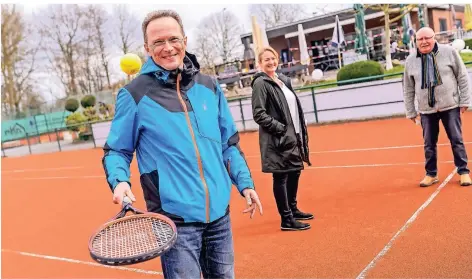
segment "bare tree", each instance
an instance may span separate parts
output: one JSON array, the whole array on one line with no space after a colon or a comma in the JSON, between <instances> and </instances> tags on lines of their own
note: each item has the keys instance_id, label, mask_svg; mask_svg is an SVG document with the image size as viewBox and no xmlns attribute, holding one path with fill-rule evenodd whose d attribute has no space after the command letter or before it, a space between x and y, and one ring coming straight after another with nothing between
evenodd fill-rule
<instances>
[{"instance_id":1,"label":"bare tree","mask_svg":"<svg viewBox=\"0 0 472 279\"><path fill-rule=\"evenodd\" d=\"M15 57L18 53L18 49L22 38L21 30L22 28L21 15L16 10L16 6L12 6L4 4L1 5L1 33L2 61L1 65L3 81L2 82L2 100L5 104L3 109L11 111L16 109L18 113L18 108L15 108L14 102L18 98L18 94L15 89L14 72L14 65Z\"/></svg>"},{"instance_id":2,"label":"bare tree","mask_svg":"<svg viewBox=\"0 0 472 279\"><path fill-rule=\"evenodd\" d=\"M253 4L249 6L249 11L251 15L255 15L257 18L261 19L265 26L268 28L284 24L292 23L296 21L304 18L310 15L305 12L307 10L304 4Z\"/></svg>"},{"instance_id":3,"label":"bare tree","mask_svg":"<svg viewBox=\"0 0 472 279\"><path fill-rule=\"evenodd\" d=\"M333 4L318 4L316 5L316 9L313 13L313 15L323 15L328 13L333 10L332 8Z\"/></svg>"},{"instance_id":4,"label":"bare tree","mask_svg":"<svg viewBox=\"0 0 472 279\"><path fill-rule=\"evenodd\" d=\"M104 26L107 15L104 9L98 5L88 5L84 11L86 14L85 18L82 23L81 28L85 37L83 43L79 45L79 58L76 63L78 68L78 84L80 87L81 91L87 94L91 94L97 91L102 91L104 87L104 79L108 83L108 87L111 87L110 80L108 54L108 50L106 47L104 32Z\"/></svg>"},{"instance_id":5,"label":"bare tree","mask_svg":"<svg viewBox=\"0 0 472 279\"><path fill-rule=\"evenodd\" d=\"M31 34L32 30L25 22L22 15L17 9L15 5L1 4L1 39L2 61L1 65L2 73L2 97L3 109L7 109L11 113L19 114L21 104L25 102L25 96L32 93L33 88L31 76L35 69L35 64L38 51L42 41L27 41L26 34Z\"/></svg>"},{"instance_id":6,"label":"bare tree","mask_svg":"<svg viewBox=\"0 0 472 279\"><path fill-rule=\"evenodd\" d=\"M106 27L108 15L101 5L90 5L88 11L89 18L91 22L93 31L95 36L95 42L100 59L101 66L104 72L108 88L111 88L110 74L109 57L109 51L107 47L106 36L104 29ZM102 76L100 67L99 69L95 69L95 76L100 77ZM102 90L103 86L98 84L98 90ZM98 82L101 83L101 78Z\"/></svg>"},{"instance_id":7,"label":"bare tree","mask_svg":"<svg viewBox=\"0 0 472 279\"><path fill-rule=\"evenodd\" d=\"M95 91L95 86L96 82L91 70L92 68L91 63L93 63L93 60L96 53L94 43L94 37L93 33L92 28L88 21L85 21L81 29L87 32L87 36L86 40L83 45L78 48L79 54L80 59L76 62L77 68L77 80L82 93L90 94Z\"/></svg>"},{"instance_id":8,"label":"bare tree","mask_svg":"<svg viewBox=\"0 0 472 279\"><path fill-rule=\"evenodd\" d=\"M390 50L390 24L394 22L399 20L409 13L412 9L418 6L418 4L409 4L401 8L395 8L391 6L398 4L375 4L373 5L369 4L365 4L364 7L365 9L370 8L370 9L382 11L384 14L385 31L384 36L386 43L385 42L386 49L385 47L386 65L386 70L392 69L393 67ZM399 15L393 18L390 18L390 14L394 12L400 13Z\"/></svg>"},{"instance_id":9,"label":"bare tree","mask_svg":"<svg viewBox=\"0 0 472 279\"><path fill-rule=\"evenodd\" d=\"M43 112L42 110L41 112L42 105L45 104L44 98L39 94L35 93L31 93L27 95L26 94L25 103L30 111L36 111L38 114Z\"/></svg>"},{"instance_id":10,"label":"bare tree","mask_svg":"<svg viewBox=\"0 0 472 279\"><path fill-rule=\"evenodd\" d=\"M65 88L66 96L79 94L77 78L77 63L80 53L80 49L81 45L86 39L81 29L85 16L84 10L78 5L50 5L48 10L42 13L46 15L46 17L41 28L41 35L48 39L47 43L44 50L48 52L48 56L52 66L52 70L56 71Z\"/></svg>"},{"instance_id":11,"label":"bare tree","mask_svg":"<svg viewBox=\"0 0 472 279\"><path fill-rule=\"evenodd\" d=\"M132 14L126 4L115 5L113 12L113 18L115 18L115 22L113 23L115 32L113 32L113 38L117 45L124 54L137 51L141 45L137 43L141 31L140 24L135 15Z\"/></svg>"},{"instance_id":12,"label":"bare tree","mask_svg":"<svg viewBox=\"0 0 472 279\"><path fill-rule=\"evenodd\" d=\"M194 51L201 65L202 70L209 74L214 74L215 59L217 55L217 51L215 50L215 46L209 37L205 33L207 32L201 32L202 29L198 29L201 30L196 35Z\"/></svg>"},{"instance_id":13,"label":"bare tree","mask_svg":"<svg viewBox=\"0 0 472 279\"><path fill-rule=\"evenodd\" d=\"M241 47L241 42L239 36L242 32L242 28L238 21L237 17L231 12L224 9L223 11L211 14L203 19L199 24L197 38L204 39L199 41L205 45L205 52L199 53L200 57L207 57L209 63L211 59L211 51L215 54L215 58L221 58L224 63L230 61L236 57L238 51Z\"/></svg>"}]
</instances>

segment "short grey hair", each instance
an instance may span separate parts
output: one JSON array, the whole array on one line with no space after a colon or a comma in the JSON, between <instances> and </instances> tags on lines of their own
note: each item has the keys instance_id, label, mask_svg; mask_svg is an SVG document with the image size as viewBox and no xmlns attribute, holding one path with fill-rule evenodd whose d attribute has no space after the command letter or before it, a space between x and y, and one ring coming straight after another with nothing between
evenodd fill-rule
<instances>
[{"instance_id":1,"label":"short grey hair","mask_svg":"<svg viewBox=\"0 0 472 279\"><path fill-rule=\"evenodd\" d=\"M175 19L178 23L182 33L184 37L186 35L185 34L182 21L180 15L176 12L172 10L157 10L159 11L154 11L147 14L142 24L142 28L144 40L145 44L147 40L147 38L146 29L150 22L156 19L162 18L165 17L169 17Z\"/></svg>"}]
</instances>

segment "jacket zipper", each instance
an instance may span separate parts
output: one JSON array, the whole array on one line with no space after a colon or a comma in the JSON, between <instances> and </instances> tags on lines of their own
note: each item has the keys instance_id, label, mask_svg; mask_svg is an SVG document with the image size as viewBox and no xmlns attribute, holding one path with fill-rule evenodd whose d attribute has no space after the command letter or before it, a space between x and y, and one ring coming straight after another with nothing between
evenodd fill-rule
<instances>
[{"instance_id":1,"label":"jacket zipper","mask_svg":"<svg viewBox=\"0 0 472 279\"><path fill-rule=\"evenodd\" d=\"M290 111L286 112L283 107L284 106L280 106L280 109L286 121L285 125L289 125L291 122L293 126L293 121L291 117ZM268 81L274 83L276 87L277 87L282 91L282 95L284 95L283 90L279 84L274 80L270 78L268 78ZM285 98L281 99L283 98L278 98L283 102L284 102L288 109L288 103ZM283 84L285 87L286 85L283 81L279 79ZM276 91L278 90L276 89L275 89ZM288 118L287 116L288 114Z\"/></svg>"},{"instance_id":2,"label":"jacket zipper","mask_svg":"<svg viewBox=\"0 0 472 279\"><path fill-rule=\"evenodd\" d=\"M281 108L282 112L286 119L286 120L289 120L293 127L294 125L289 106L288 103L284 95L284 97L285 98L280 98L282 102L286 105L289 110L287 113L284 110L282 105ZM278 80L284 84L282 85L288 88L294 95L297 106L296 105L297 109L296 114L297 114L299 118L299 111L298 103L296 93L289 89L287 85L281 80L280 79ZM269 80L274 83L275 83L278 88L282 91L282 95L286 94L283 91L283 90L279 84L275 81L271 79ZM300 151L299 157L304 161L301 153ZM302 141L302 145L301 149L303 149L303 145L304 143ZM302 139L303 137L303 131L301 131L302 135ZM298 144L298 136L297 138L297 146ZM289 125L288 121L286 125ZM294 131L295 131L295 127L294 126ZM288 114L288 118L286 117ZM298 119L302 120L301 119L301 118Z\"/></svg>"},{"instance_id":3,"label":"jacket zipper","mask_svg":"<svg viewBox=\"0 0 472 279\"><path fill-rule=\"evenodd\" d=\"M191 123L188 111L185 103L182 97L180 89L180 73L177 78L177 94L185 113L186 118L192 139L196 154L197 158L198 168L199 166L200 177L202 181L204 187L206 198L206 219L207 223L210 222L209 209L209 193L208 188L203 172L203 167L201 158L199 150L197 146L197 145L194 132Z\"/></svg>"}]
</instances>

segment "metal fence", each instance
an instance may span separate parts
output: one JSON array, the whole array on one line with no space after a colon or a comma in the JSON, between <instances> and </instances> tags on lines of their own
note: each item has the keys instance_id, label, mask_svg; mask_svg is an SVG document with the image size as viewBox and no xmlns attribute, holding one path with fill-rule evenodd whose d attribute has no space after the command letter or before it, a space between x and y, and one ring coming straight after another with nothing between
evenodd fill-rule
<instances>
[{"instance_id":1,"label":"metal fence","mask_svg":"<svg viewBox=\"0 0 472 279\"><path fill-rule=\"evenodd\" d=\"M47 126L45 131L39 128L30 130L23 129L16 127L16 133L21 136L5 140L2 136L1 151L2 149L2 157L12 157L69 150L86 149L101 147L106 140L108 133L106 128L98 134L94 133L92 126L102 122L105 124L110 120L104 121L90 122L73 125L65 125L64 118L60 123L48 122L46 118L44 125ZM329 92L320 92L317 90L332 86L340 86L335 88L339 91L351 91L350 87L342 85L354 84L358 85L356 90L365 90L365 88L373 87L375 83L361 84L365 82L382 80L391 77L401 77L403 73L396 73L322 84L299 87L295 89L303 99L302 104L305 116L307 120L308 124L324 122L320 120L320 113L328 113L331 111L343 111L366 107L372 108L393 105L397 105L397 111L403 113L403 101L399 93L389 99L383 98L367 104L352 104L356 102L347 102L351 105L342 105L334 107L324 108L318 106L320 99ZM251 96L246 96L228 99L229 106L239 131L248 131L258 129L258 125L254 123L252 116L251 105ZM395 83L401 87L401 81L397 80L391 81L384 81L385 84L390 83ZM36 124L40 123L41 119L36 119ZM472 62L467 62L466 65L472 65ZM388 111L387 116L393 116ZM36 125L37 128L42 125ZM468 75L472 75L471 71Z\"/></svg>"},{"instance_id":2,"label":"metal fence","mask_svg":"<svg viewBox=\"0 0 472 279\"><path fill-rule=\"evenodd\" d=\"M44 133L31 133L24 131L24 137L1 142L2 157L13 157L45 153L57 152L73 150L97 148L96 140L104 140L99 136L95 135L91 125L105 121L99 121L97 122L86 122L74 125L71 125L54 128Z\"/></svg>"},{"instance_id":3,"label":"metal fence","mask_svg":"<svg viewBox=\"0 0 472 279\"><path fill-rule=\"evenodd\" d=\"M304 86L293 89L299 93L309 93L311 96L311 100L312 104L303 107L308 107L308 109L304 110L305 117L312 115L314 116L314 121L308 121L310 124L315 123L320 123L318 115L321 112L346 109L382 105L403 102L403 100L383 102L378 102L367 105L362 105L342 106L322 109L318 109L317 104L317 95L324 94L324 93L315 91L328 87L362 83L379 80L390 77L402 76L404 73L392 73L394 74L389 74L373 76L329 83L325 83L316 85ZM227 100L233 108L237 107L240 117L235 117L235 123L240 125L240 130L246 131L253 130L258 127L254 122L252 117L252 113L248 113L248 109L251 105L251 96L242 96L229 99ZM367 84L366 87L371 85ZM308 117L310 120L312 117Z\"/></svg>"},{"instance_id":4,"label":"metal fence","mask_svg":"<svg viewBox=\"0 0 472 279\"><path fill-rule=\"evenodd\" d=\"M402 78L403 72L394 73L367 77L329 83L325 83L298 87L293 89L298 93L301 100L304 114L308 124L316 124L324 122L331 122L320 119L319 114L331 112L342 112L351 109L355 109L369 107L377 107L396 106L396 112L392 113L385 113L383 117L389 117L404 114L403 107L403 99L401 89L399 93L384 100L375 100L370 103L352 104L341 104L319 107L319 99L326 99L323 97L333 92L330 90L321 90L331 86L333 90L352 90L352 87L346 85L357 84L357 89L372 87L373 85L372 81L381 81L395 83L400 87L402 86L402 80L383 80L386 78ZM240 131L250 131L257 130L258 126L254 121L252 117L251 96L241 96L228 99L235 121ZM353 118L353 120L376 118L367 116L365 117ZM472 62L465 62L466 67L472 66ZM469 78L472 82L472 72L469 72ZM378 92L379 95L386 92ZM307 98L309 94L311 98ZM332 122L336 121L334 118Z\"/></svg>"}]
</instances>

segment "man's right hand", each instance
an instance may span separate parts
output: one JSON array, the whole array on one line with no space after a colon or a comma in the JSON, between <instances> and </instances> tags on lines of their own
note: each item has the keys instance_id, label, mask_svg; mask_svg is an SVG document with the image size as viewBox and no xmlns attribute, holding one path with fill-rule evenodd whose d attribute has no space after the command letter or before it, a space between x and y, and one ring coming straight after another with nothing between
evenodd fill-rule
<instances>
[{"instance_id":1,"label":"man's right hand","mask_svg":"<svg viewBox=\"0 0 472 279\"><path fill-rule=\"evenodd\" d=\"M130 188L130 185L126 182L120 182L115 188L113 192L113 201L115 204L119 204L122 205L123 200L125 196L127 196L134 202L136 201L135 197Z\"/></svg>"},{"instance_id":2,"label":"man's right hand","mask_svg":"<svg viewBox=\"0 0 472 279\"><path fill-rule=\"evenodd\" d=\"M418 125L417 118L418 120L418 116L416 116L409 119L414 123Z\"/></svg>"}]
</instances>

